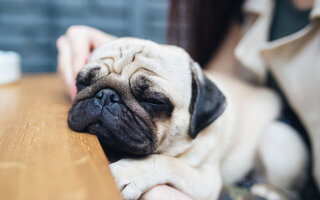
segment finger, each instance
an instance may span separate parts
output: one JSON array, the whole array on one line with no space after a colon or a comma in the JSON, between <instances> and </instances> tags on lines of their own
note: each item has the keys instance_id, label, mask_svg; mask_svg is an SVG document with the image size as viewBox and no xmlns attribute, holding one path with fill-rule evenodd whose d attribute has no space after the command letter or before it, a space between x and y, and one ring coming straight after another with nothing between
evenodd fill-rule
<instances>
[{"instance_id":1,"label":"finger","mask_svg":"<svg viewBox=\"0 0 320 200\"><path fill-rule=\"evenodd\" d=\"M86 32L86 31L81 30L77 29L69 29L67 32L67 37L70 44L71 51L72 55L72 60L71 60L74 79L77 76L78 72L82 69L86 62L86 60L90 52L90 40Z\"/></svg>"},{"instance_id":2,"label":"finger","mask_svg":"<svg viewBox=\"0 0 320 200\"><path fill-rule=\"evenodd\" d=\"M107 42L109 42L115 39L116 39L116 37L112 35L108 34L97 29L90 28L90 32L89 30L88 33L87 33L90 38L92 38L92 42L91 44L93 49L94 49Z\"/></svg>"},{"instance_id":3,"label":"finger","mask_svg":"<svg viewBox=\"0 0 320 200\"><path fill-rule=\"evenodd\" d=\"M75 90L74 92L75 80L73 74L71 57L72 57L70 45L68 41L65 36L61 36L57 41L58 57L57 61L58 67L57 72L58 70L58 73L62 79L66 87L65 86L66 91L71 98L74 96Z\"/></svg>"},{"instance_id":4,"label":"finger","mask_svg":"<svg viewBox=\"0 0 320 200\"><path fill-rule=\"evenodd\" d=\"M162 199L171 200L192 200L190 197L178 190L172 187L165 185L158 185L145 192L139 200L158 200Z\"/></svg>"}]
</instances>

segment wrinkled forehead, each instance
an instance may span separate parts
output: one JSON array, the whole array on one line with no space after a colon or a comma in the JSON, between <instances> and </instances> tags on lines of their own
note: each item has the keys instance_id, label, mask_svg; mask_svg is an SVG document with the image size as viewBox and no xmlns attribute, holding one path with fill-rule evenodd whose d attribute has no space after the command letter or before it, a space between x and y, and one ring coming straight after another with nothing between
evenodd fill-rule
<instances>
[{"instance_id":1,"label":"wrinkled forehead","mask_svg":"<svg viewBox=\"0 0 320 200\"><path fill-rule=\"evenodd\" d=\"M168 96L173 96L177 97L172 102L180 102L179 105L187 105L191 96L191 73L190 64L191 60L188 54L183 50L177 47L168 45L160 45L150 41L130 38L121 38L105 44L94 51L87 65L81 72L84 73L91 71L93 69L100 68L96 74L98 79L104 77L109 80L113 80L112 82L122 84L126 84L132 86L141 84L141 80L148 81L156 90L164 92ZM182 91L183 95L179 95ZM104 82L107 84L111 82Z\"/></svg>"},{"instance_id":2,"label":"wrinkled forehead","mask_svg":"<svg viewBox=\"0 0 320 200\"><path fill-rule=\"evenodd\" d=\"M178 79L177 74L181 75L182 80L184 75L190 75L190 70L189 66L190 60L189 55L184 51L177 47L166 45L160 45L151 41L132 38L122 38L106 43L93 52L89 61L89 66L99 64L107 74L114 73L125 76L130 76L140 70L145 70L164 77Z\"/></svg>"}]
</instances>

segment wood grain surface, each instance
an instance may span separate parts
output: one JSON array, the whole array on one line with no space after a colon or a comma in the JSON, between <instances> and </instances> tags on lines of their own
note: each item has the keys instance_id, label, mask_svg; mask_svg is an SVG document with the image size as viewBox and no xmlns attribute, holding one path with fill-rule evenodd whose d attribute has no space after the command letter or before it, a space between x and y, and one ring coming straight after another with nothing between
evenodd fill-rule
<instances>
[{"instance_id":1,"label":"wood grain surface","mask_svg":"<svg viewBox=\"0 0 320 200\"><path fill-rule=\"evenodd\" d=\"M70 130L67 125L67 113L70 106L70 102L63 92L63 85L53 73L52 75L24 75L22 79L17 83L0 86L0 199L7 200L18 200L22 199L43 200L49 199L60 200L82 200L87 199L94 200L105 199L112 200L121 199L120 195L116 188L108 167L108 161L100 145L98 140L95 136L83 133L77 133Z\"/></svg>"}]
</instances>

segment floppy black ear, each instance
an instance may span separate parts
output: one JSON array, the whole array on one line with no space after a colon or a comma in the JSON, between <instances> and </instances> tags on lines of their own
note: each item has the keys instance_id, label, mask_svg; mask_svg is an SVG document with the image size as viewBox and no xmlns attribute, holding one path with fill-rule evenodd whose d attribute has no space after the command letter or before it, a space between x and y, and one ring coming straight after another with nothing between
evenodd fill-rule
<instances>
[{"instance_id":1,"label":"floppy black ear","mask_svg":"<svg viewBox=\"0 0 320 200\"><path fill-rule=\"evenodd\" d=\"M192 81L192 95L190 104L189 111L191 115L189 131L189 135L193 138L197 136L200 131L206 127L222 114L226 105L226 99L224 95L217 87L214 83L207 78L200 68L197 63L193 62L191 63Z\"/></svg>"}]
</instances>

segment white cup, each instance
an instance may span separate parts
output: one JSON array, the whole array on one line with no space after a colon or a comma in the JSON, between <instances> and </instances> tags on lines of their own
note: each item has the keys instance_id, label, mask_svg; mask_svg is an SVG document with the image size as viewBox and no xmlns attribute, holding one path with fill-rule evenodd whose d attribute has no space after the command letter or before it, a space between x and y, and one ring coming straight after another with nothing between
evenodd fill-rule
<instances>
[{"instance_id":1,"label":"white cup","mask_svg":"<svg viewBox=\"0 0 320 200\"><path fill-rule=\"evenodd\" d=\"M18 80L21 76L21 58L19 54L15 52L9 51L0 51L0 84L6 84L14 82Z\"/></svg>"}]
</instances>

